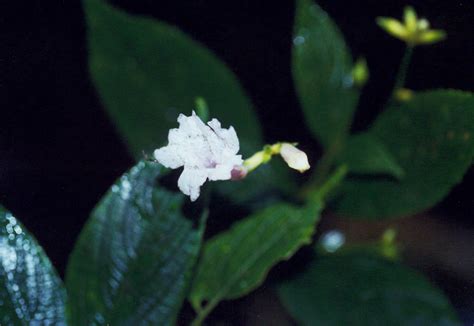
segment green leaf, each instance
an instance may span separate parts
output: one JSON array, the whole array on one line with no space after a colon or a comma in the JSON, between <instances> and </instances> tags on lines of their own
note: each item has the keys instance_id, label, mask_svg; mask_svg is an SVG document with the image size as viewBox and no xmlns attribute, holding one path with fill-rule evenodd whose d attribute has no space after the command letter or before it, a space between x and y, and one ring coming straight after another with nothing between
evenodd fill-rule
<instances>
[{"instance_id":1,"label":"green leaf","mask_svg":"<svg viewBox=\"0 0 474 326\"><path fill-rule=\"evenodd\" d=\"M130 15L112 7L101 0L84 0L88 28L89 62L91 76L106 109L128 147L137 160L143 158L143 151L150 152L166 142L169 129L177 127L177 118L180 112L189 115L196 106L197 97L205 100L209 117L219 119L224 127L234 126L239 137L243 157L249 156L262 147L262 137L260 127L251 103L233 73L212 53L177 29L163 23L147 18ZM273 164L266 168L270 176L263 179L255 176L238 183L218 183L217 189L237 203L245 203L254 198L247 190L252 188L257 195L273 189L285 189L290 183L288 169L282 170Z\"/></svg>"},{"instance_id":2,"label":"green leaf","mask_svg":"<svg viewBox=\"0 0 474 326\"><path fill-rule=\"evenodd\" d=\"M293 40L293 75L297 92L305 115L306 121L310 129L325 147L329 147L334 144L342 143L348 132L357 103L359 94L353 86L352 69L352 59L342 36L337 27L323 10L311 0L298 0L297 4Z\"/></svg>"},{"instance_id":3,"label":"green leaf","mask_svg":"<svg viewBox=\"0 0 474 326\"><path fill-rule=\"evenodd\" d=\"M413 214L433 206L449 193L450 189L460 181L471 164L474 153L474 98L470 93L447 90L438 90L418 93L409 101L393 105L381 114L369 132L383 143L406 173L402 180L384 178L348 178L340 185L341 197L335 203L335 210L343 215L373 219L402 216Z\"/></svg>"},{"instance_id":4,"label":"green leaf","mask_svg":"<svg viewBox=\"0 0 474 326\"><path fill-rule=\"evenodd\" d=\"M198 267L190 296L190 300L196 310L200 310L204 301L208 301L207 307L214 307L220 300L237 298L246 294L260 285L263 281L271 267L281 260L290 258L301 246L310 243L321 208L318 202L309 207L299 208L286 204L275 205L254 214L237 223L228 231L220 234L208 241L205 245L203 255Z\"/></svg>"},{"instance_id":5,"label":"green leaf","mask_svg":"<svg viewBox=\"0 0 474 326\"><path fill-rule=\"evenodd\" d=\"M281 284L279 288L279 295L284 305L300 325L431 325L458 325L457 319L450 304L443 294L421 275L414 270L396 263L379 258L373 255L355 254L353 255L335 255L319 258L309 265L308 269L294 279Z\"/></svg>"},{"instance_id":6,"label":"green leaf","mask_svg":"<svg viewBox=\"0 0 474 326\"><path fill-rule=\"evenodd\" d=\"M13 215L0 206L0 325L65 325L65 306L66 294L62 283L46 254L36 241Z\"/></svg>"},{"instance_id":7,"label":"green leaf","mask_svg":"<svg viewBox=\"0 0 474 326\"><path fill-rule=\"evenodd\" d=\"M156 148L167 139L168 130L176 127L178 114L182 113L189 115L195 107L195 99L201 97L205 99L210 110L210 117L219 119L224 126L233 125L239 136L243 153L248 156L261 146L261 132L251 104L234 75L214 54L175 28L149 18L130 15L110 6L101 0L84 0L88 31L89 55L89 62L92 78L106 109L131 152L138 159L142 158L142 151L148 152Z\"/></svg>"},{"instance_id":8,"label":"green leaf","mask_svg":"<svg viewBox=\"0 0 474 326\"><path fill-rule=\"evenodd\" d=\"M174 323L188 289L191 270L195 263L201 243L202 228L193 227L193 223L182 215L183 196L166 191L156 186L157 177L163 172L160 165L140 162L119 180L108 192L95 209L81 234L71 257L67 272L66 283L69 295L69 316L72 325L108 324L113 325L170 325Z\"/></svg>"},{"instance_id":9,"label":"green leaf","mask_svg":"<svg viewBox=\"0 0 474 326\"><path fill-rule=\"evenodd\" d=\"M381 175L388 175L399 179L403 177L404 172L391 153L387 149L384 144L380 142L377 138L369 134L365 133L351 136L348 140L343 151L342 151L338 160L341 163L346 163L349 167L349 172L356 174Z\"/></svg>"}]
</instances>

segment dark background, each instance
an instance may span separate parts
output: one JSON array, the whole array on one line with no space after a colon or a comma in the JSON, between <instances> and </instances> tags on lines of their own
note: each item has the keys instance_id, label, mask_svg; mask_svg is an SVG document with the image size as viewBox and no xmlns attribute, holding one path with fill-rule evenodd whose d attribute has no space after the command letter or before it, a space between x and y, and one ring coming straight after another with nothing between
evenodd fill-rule
<instances>
[{"instance_id":1,"label":"dark background","mask_svg":"<svg viewBox=\"0 0 474 326\"><path fill-rule=\"evenodd\" d=\"M2 1L0 8L0 202L15 214L38 239L62 276L74 242L90 211L114 180L134 163L108 119L88 74L84 14L79 1L31 1ZM129 12L148 15L175 25L215 52L236 74L257 108L268 142L296 138L309 152L312 163L318 159L319 147L302 126L303 120L291 79L290 52L294 5L293 1L190 1L123 0L113 2ZM360 130L366 127L380 110L391 89L403 49L403 43L388 36L375 25L375 16L401 17L404 4L410 4L436 28L446 29L449 38L440 44L416 48L406 86L416 90L445 87L473 91L474 79L474 23L474 6L472 1L365 1L320 0L320 4L333 18L341 29L354 56L367 57L371 77L360 102L353 129ZM449 197L431 211L443 222L474 232L473 210L474 172L470 171L462 184L456 187Z\"/></svg>"}]
</instances>

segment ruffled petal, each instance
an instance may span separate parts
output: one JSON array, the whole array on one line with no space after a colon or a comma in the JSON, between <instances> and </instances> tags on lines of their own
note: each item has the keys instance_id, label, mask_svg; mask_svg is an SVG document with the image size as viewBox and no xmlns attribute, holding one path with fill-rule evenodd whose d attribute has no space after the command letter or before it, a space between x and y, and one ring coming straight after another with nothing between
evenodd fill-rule
<instances>
[{"instance_id":1,"label":"ruffled petal","mask_svg":"<svg viewBox=\"0 0 474 326\"><path fill-rule=\"evenodd\" d=\"M222 144L234 154L236 154L239 150L239 141L236 133L233 127L231 125L228 129L222 128L220 122L216 119L212 119L208 124L212 129L216 135L220 138Z\"/></svg>"},{"instance_id":2,"label":"ruffled petal","mask_svg":"<svg viewBox=\"0 0 474 326\"><path fill-rule=\"evenodd\" d=\"M154 156L157 161L164 166L168 168L175 169L179 167L185 165L180 154L179 156L179 149L172 145L164 147L163 147L154 151Z\"/></svg>"},{"instance_id":3,"label":"ruffled petal","mask_svg":"<svg viewBox=\"0 0 474 326\"><path fill-rule=\"evenodd\" d=\"M181 191L186 195L190 196L190 201L195 201L199 197L200 193L200 187L203 185L207 178L208 173L205 169L201 169L190 167L185 167L178 180L178 186Z\"/></svg>"}]
</instances>

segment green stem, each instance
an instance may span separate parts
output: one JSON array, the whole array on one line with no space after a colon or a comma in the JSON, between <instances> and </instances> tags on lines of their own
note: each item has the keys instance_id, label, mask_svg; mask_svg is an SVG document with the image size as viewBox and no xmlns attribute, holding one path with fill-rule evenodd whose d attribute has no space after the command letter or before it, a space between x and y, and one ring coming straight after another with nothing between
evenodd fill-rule
<instances>
[{"instance_id":1,"label":"green stem","mask_svg":"<svg viewBox=\"0 0 474 326\"><path fill-rule=\"evenodd\" d=\"M211 312L217 305L220 301L221 300L220 298L216 296L213 300L209 301L204 308L197 313L196 318L192 321L190 326L201 326L204 321Z\"/></svg>"},{"instance_id":2,"label":"green stem","mask_svg":"<svg viewBox=\"0 0 474 326\"><path fill-rule=\"evenodd\" d=\"M394 92L403 87L405 84L407 73L413 53L414 47L413 45L408 44L406 48L395 80L394 90L392 91Z\"/></svg>"},{"instance_id":3,"label":"green stem","mask_svg":"<svg viewBox=\"0 0 474 326\"><path fill-rule=\"evenodd\" d=\"M332 166L333 162L336 158L339 151L342 146L341 146L339 141L337 141L329 147L329 148L323 155L319 161L314 173L312 184L316 187L320 186L324 181L329 173Z\"/></svg>"},{"instance_id":4,"label":"green stem","mask_svg":"<svg viewBox=\"0 0 474 326\"><path fill-rule=\"evenodd\" d=\"M220 298L216 297L213 300L209 301L203 309L197 312L197 316L195 318L191 323L190 326L201 326L204 321L210 313L220 301Z\"/></svg>"},{"instance_id":5,"label":"green stem","mask_svg":"<svg viewBox=\"0 0 474 326\"><path fill-rule=\"evenodd\" d=\"M332 191L339 185L346 175L348 171L348 169L347 165L341 165L335 170L319 188L313 195L316 200L324 201L329 193Z\"/></svg>"},{"instance_id":6,"label":"green stem","mask_svg":"<svg viewBox=\"0 0 474 326\"><path fill-rule=\"evenodd\" d=\"M339 152L342 147L341 141L337 141L333 143L323 155L316 166L315 171L307 185L301 190L299 196L303 199L310 195L313 191L321 186L326 179L330 171L334 161L339 153Z\"/></svg>"}]
</instances>

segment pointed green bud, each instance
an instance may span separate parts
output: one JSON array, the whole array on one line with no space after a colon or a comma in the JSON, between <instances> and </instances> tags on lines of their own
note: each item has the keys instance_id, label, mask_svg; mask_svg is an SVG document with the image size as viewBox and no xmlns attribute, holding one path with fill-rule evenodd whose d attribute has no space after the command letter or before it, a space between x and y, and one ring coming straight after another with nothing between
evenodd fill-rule
<instances>
[{"instance_id":1,"label":"pointed green bud","mask_svg":"<svg viewBox=\"0 0 474 326\"><path fill-rule=\"evenodd\" d=\"M388 228L383 234L380 240L380 253L385 257L392 260L395 260L399 258L400 252L399 248L396 242L396 237L397 233L395 229L391 228Z\"/></svg>"},{"instance_id":2,"label":"pointed green bud","mask_svg":"<svg viewBox=\"0 0 474 326\"><path fill-rule=\"evenodd\" d=\"M357 87L363 87L366 83L368 80L369 76L369 72L366 60L365 59L365 58L360 57L356 62L352 70L352 75L354 82Z\"/></svg>"},{"instance_id":3,"label":"pointed green bud","mask_svg":"<svg viewBox=\"0 0 474 326\"><path fill-rule=\"evenodd\" d=\"M195 100L195 105L197 114L199 118L203 121L208 121L209 119L209 110L206 102L204 98L200 97L197 97Z\"/></svg>"}]
</instances>

